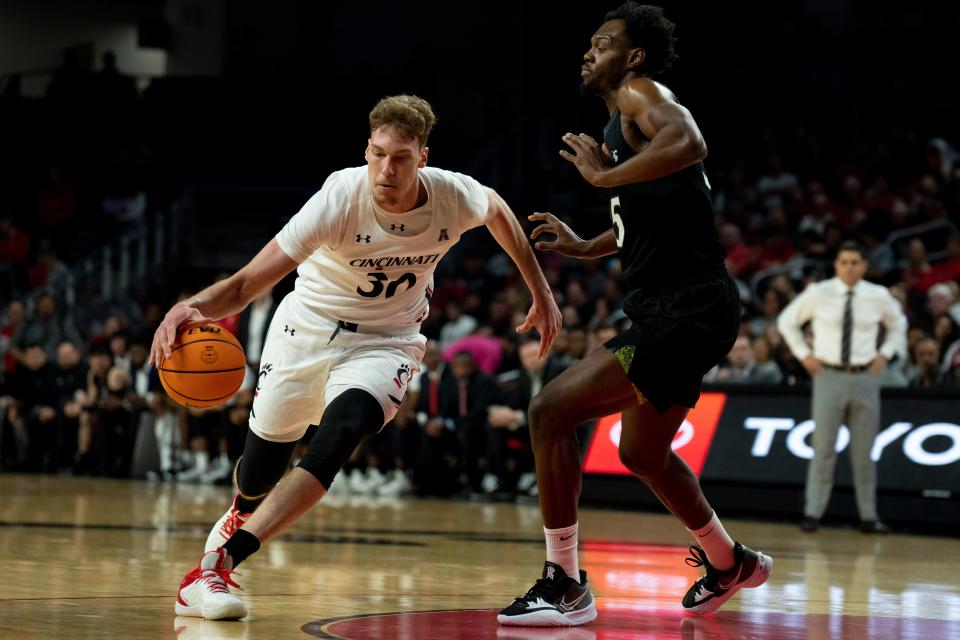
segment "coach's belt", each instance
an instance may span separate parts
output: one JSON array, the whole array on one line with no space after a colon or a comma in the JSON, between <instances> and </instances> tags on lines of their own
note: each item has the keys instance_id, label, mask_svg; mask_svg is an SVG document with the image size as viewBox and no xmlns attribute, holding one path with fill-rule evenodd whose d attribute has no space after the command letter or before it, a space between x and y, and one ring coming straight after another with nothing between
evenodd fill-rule
<instances>
[{"instance_id":1,"label":"coach's belt","mask_svg":"<svg viewBox=\"0 0 960 640\"><path fill-rule=\"evenodd\" d=\"M337 320L337 325L328 342L329 345L335 338L339 333L342 330L348 331L354 333L358 332L359 325L355 323L346 322L341 320Z\"/></svg>"},{"instance_id":2,"label":"coach's belt","mask_svg":"<svg viewBox=\"0 0 960 640\"><path fill-rule=\"evenodd\" d=\"M836 365L828 364L824 363L823 366L830 369L852 373L859 373L868 370L869 365Z\"/></svg>"}]
</instances>

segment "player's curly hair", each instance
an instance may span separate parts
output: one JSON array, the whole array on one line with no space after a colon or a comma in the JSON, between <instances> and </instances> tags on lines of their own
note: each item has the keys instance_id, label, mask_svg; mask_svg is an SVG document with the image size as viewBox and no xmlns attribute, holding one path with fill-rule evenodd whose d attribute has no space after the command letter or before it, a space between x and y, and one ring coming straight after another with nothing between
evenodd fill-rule
<instances>
[{"instance_id":1,"label":"player's curly hair","mask_svg":"<svg viewBox=\"0 0 960 640\"><path fill-rule=\"evenodd\" d=\"M419 140L421 147L426 145L429 134L437 119L429 103L420 97L412 95L398 95L382 98L369 113L370 132L382 126L388 126L405 136Z\"/></svg>"},{"instance_id":2,"label":"player's curly hair","mask_svg":"<svg viewBox=\"0 0 960 640\"><path fill-rule=\"evenodd\" d=\"M638 71L649 76L659 75L669 69L677 58L674 48L675 39L673 35L676 25L665 17L663 8L651 5L645 5L630 0L606 14L605 21L620 19L625 20L625 30L631 44L636 47L642 47L646 53L645 59Z\"/></svg>"}]
</instances>

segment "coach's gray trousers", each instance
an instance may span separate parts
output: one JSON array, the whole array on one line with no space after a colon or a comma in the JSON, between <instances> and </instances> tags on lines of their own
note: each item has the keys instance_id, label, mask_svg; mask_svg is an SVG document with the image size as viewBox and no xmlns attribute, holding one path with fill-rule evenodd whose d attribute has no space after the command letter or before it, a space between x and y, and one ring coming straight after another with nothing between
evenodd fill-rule
<instances>
[{"instance_id":1,"label":"coach's gray trousers","mask_svg":"<svg viewBox=\"0 0 960 640\"><path fill-rule=\"evenodd\" d=\"M823 373L813 378L812 413L815 424L812 441L814 456L809 465L806 486L804 516L820 519L828 504L834 480L838 431L841 424L847 425L850 433L849 453L860 520L876 520L876 465L869 456L879 427L880 413L880 377L867 372L852 373L826 368Z\"/></svg>"}]
</instances>

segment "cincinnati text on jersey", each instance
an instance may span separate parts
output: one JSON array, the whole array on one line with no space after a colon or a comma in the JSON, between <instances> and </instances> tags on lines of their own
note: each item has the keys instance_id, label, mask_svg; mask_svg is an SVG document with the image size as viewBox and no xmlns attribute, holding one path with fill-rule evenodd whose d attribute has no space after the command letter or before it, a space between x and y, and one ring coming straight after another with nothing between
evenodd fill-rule
<instances>
[{"instance_id":1,"label":"cincinnati text on jersey","mask_svg":"<svg viewBox=\"0 0 960 640\"><path fill-rule=\"evenodd\" d=\"M430 255L410 256L389 256L366 258L355 258L349 262L349 266L360 268L367 268L374 267L380 269L394 267L432 264L440 258L442 254L428 254Z\"/></svg>"}]
</instances>

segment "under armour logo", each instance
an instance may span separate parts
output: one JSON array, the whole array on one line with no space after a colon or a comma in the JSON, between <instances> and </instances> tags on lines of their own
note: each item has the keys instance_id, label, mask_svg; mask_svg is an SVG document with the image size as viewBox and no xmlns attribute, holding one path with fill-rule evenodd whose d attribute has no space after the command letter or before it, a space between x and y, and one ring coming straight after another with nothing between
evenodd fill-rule
<instances>
[{"instance_id":1,"label":"under armour logo","mask_svg":"<svg viewBox=\"0 0 960 640\"><path fill-rule=\"evenodd\" d=\"M441 241L448 241L449 239L447 228L442 228L440 232L440 234L438 238L438 242Z\"/></svg>"},{"instance_id":2,"label":"under armour logo","mask_svg":"<svg viewBox=\"0 0 960 640\"><path fill-rule=\"evenodd\" d=\"M363 242L364 243L370 243L371 241L371 236L369 235L356 234L356 242L359 243Z\"/></svg>"},{"instance_id":3,"label":"under armour logo","mask_svg":"<svg viewBox=\"0 0 960 640\"><path fill-rule=\"evenodd\" d=\"M285 323L284 329L284 333L288 333L292 336L296 335L295 334L295 328L291 328L287 325Z\"/></svg>"},{"instance_id":4,"label":"under armour logo","mask_svg":"<svg viewBox=\"0 0 960 640\"><path fill-rule=\"evenodd\" d=\"M397 224L391 224L390 227L391 231L396 231L398 230L402 232L405 231L405 224L395 225Z\"/></svg>"}]
</instances>

